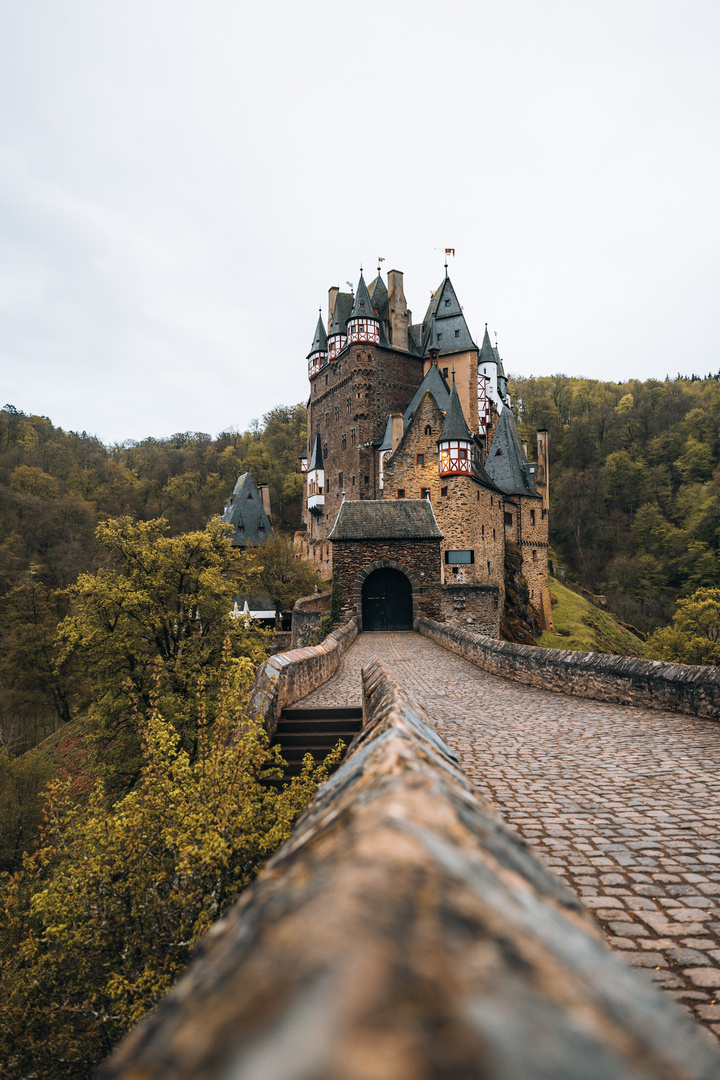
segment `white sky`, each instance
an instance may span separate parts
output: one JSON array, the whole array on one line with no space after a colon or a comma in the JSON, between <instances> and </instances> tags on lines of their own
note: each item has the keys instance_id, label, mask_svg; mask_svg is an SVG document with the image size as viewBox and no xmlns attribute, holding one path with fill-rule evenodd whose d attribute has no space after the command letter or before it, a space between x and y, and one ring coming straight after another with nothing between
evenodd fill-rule
<instances>
[{"instance_id":1,"label":"white sky","mask_svg":"<svg viewBox=\"0 0 720 1080\"><path fill-rule=\"evenodd\" d=\"M719 370L717 311L720 288L720 4L713 0L387 0L380 5L300 0L5 0L0 6L0 397L23 411L42 413L67 429L86 430L109 442L192 429L216 433L308 396L306 357L328 286L357 280L361 262L369 281L382 254L385 269L404 269L407 298L417 321L443 275L441 247L457 249L449 271L477 342L486 321L497 334L507 370L524 374L568 373L617 380Z\"/></svg>"}]
</instances>

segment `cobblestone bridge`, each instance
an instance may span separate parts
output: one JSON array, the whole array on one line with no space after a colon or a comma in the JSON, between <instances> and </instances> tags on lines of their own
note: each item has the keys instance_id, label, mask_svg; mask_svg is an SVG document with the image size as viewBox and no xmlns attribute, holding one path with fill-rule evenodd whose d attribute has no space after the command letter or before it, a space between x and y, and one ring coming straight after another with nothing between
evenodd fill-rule
<instances>
[{"instance_id":1,"label":"cobblestone bridge","mask_svg":"<svg viewBox=\"0 0 720 1080\"><path fill-rule=\"evenodd\" d=\"M415 633L360 634L331 680L296 705L361 704L360 669L376 656L392 667L402 683L423 702L441 734L479 790L594 913L610 944L692 1011L696 1018L720 1039L720 725L713 721L604 703L537 690L487 673Z\"/></svg>"}]
</instances>

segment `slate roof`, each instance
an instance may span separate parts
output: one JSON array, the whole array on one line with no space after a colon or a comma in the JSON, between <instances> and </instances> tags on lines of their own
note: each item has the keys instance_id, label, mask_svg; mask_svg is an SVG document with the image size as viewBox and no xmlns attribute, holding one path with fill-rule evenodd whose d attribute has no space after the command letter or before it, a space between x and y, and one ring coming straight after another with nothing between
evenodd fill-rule
<instances>
[{"instance_id":1,"label":"slate roof","mask_svg":"<svg viewBox=\"0 0 720 1080\"><path fill-rule=\"evenodd\" d=\"M248 544L256 545L273 535L273 530L269 519L263 508L260 494L252 479L250 473L246 472L239 477L222 515L222 520L234 527L235 531L231 537L232 545L245 548Z\"/></svg>"},{"instance_id":2,"label":"slate roof","mask_svg":"<svg viewBox=\"0 0 720 1080\"><path fill-rule=\"evenodd\" d=\"M466 422L453 376L452 384L443 428L438 442L453 440L473 441L473 436Z\"/></svg>"},{"instance_id":3,"label":"slate roof","mask_svg":"<svg viewBox=\"0 0 720 1080\"><path fill-rule=\"evenodd\" d=\"M333 529L329 536L330 541L347 540L392 539L442 539L443 535L437 524L431 503L427 500L382 500L346 501L342 503Z\"/></svg>"},{"instance_id":4,"label":"slate roof","mask_svg":"<svg viewBox=\"0 0 720 1080\"><path fill-rule=\"evenodd\" d=\"M352 312L350 318L365 317L378 318L375 314L374 307L369 295L367 287L364 280L363 274L361 272Z\"/></svg>"},{"instance_id":5,"label":"slate roof","mask_svg":"<svg viewBox=\"0 0 720 1080\"><path fill-rule=\"evenodd\" d=\"M379 272L377 276L371 283L368 289L374 309L377 309L378 318L385 319L387 313L388 299L388 291Z\"/></svg>"},{"instance_id":6,"label":"slate roof","mask_svg":"<svg viewBox=\"0 0 720 1080\"><path fill-rule=\"evenodd\" d=\"M322 315L320 315L318 321L312 345L308 358L318 351L327 351L327 336L323 322Z\"/></svg>"},{"instance_id":7,"label":"slate roof","mask_svg":"<svg viewBox=\"0 0 720 1080\"><path fill-rule=\"evenodd\" d=\"M490 340L486 323L479 359L479 363L498 363L498 357L496 351L493 347Z\"/></svg>"},{"instance_id":8,"label":"slate roof","mask_svg":"<svg viewBox=\"0 0 720 1080\"><path fill-rule=\"evenodd\" d=\"M328 333L330 335L338 333L346 335L346 324L352 310L353 304L353 294L340 292L337 296L332 319Z\"/></svg>"},{"instance_id":9,"label":"slate roof","mask_svg":"<svg viewBox=\"0 0 720 1080\"><path fill-rule=\"evenodd\" d=\"M450 278L446 276L440 286L435 292L428 307L423 323L423 356L428 354L430 346L433 315L436 322L433 340L441 355L464 351L477 348L471 336Z\"/></svg>"},{"instance_id":10,"label":"slate roof","mask_svg":"<svg viewBox=\"0 0 720 1080\"><path fill-rule=\"evenodd\" d=\"M431 392L441 410L446 413L450 402L450 391L444 378L436 366L432 364L403 414L404 430L408 427L412 418L417 411L424 396L427 391Z\"/></svg>"},{"instance_id":11,"label":"slate roof","mask_svg":"<svg viewBox=\"0 0 720 1080\"><path fill-rule=\"evenodd\" d=\"M319 470L323 469L323 459L321 438L319 432L316 435L316 436L308 466L308 472L315 470Z\"/></svg>"},{"instance_id":12,"label":"slate roof","mask_svg":"<svg viewBox=\"0 0 720 1080\"><path fill-rule=\"evenodd\" d=\"M535 485L533 477L527 462L515 421L510 408L504 408L498 417L498 424L487 457L485 468L492 481L507 495L521 495L540 498Z\"/></svg>"}]
</instances>

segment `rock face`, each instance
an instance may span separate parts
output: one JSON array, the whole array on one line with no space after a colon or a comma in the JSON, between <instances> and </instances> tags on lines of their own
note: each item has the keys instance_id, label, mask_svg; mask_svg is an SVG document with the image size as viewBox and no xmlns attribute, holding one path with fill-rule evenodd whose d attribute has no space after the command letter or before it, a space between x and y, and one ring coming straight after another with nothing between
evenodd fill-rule
<instances>
[{"instance_id":1,"label":"rock face","mask_svg":"<svg viewBox=\"0 0 720 1080\"><path fill-rule=\"evenodd\" d=\"M604 946L588 914L480 799L416 701L401 689L390 672L376 660L364 672L365 725L344 764L320 790L290 839L224 919L208 935L186 976L150 1017L123 1042L100 1074L107 1080L466 1080L711 1080L720 1076L720 1059L703 1032Z\"/></svg>"}]
</instances>

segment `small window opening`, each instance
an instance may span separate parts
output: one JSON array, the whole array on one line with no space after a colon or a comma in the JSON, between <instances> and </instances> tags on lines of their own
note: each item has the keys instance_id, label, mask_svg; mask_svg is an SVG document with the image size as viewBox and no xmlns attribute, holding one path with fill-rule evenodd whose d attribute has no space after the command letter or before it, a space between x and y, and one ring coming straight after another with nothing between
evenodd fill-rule
<instances>
[{"instance_id":1,"label":"small window opening","mask_svg":"<svg viewBox=\"0 0 720 1080\"><path fill-rule=\"evenodd\" d=\"M531 510L530 513L530 523L533 527L535 524L535 510Z\"/></svg>"},{"instance_id":2,"label":"small window opening","mask_svg":"<svg viewBox=\"0 0 720 1080\"><path fill-rule=\"evenodd\" d=\"M365 475L364 478L364 483L365 485L369 484L369 475Z\"/></svg>"},{"instance_id":3,"label":"small window opening","mask_svg":"<svg viewBox=\"0 0 720 1080\"><path fill-rule=\"evenodd\" d=\"M416 464L420 465L424 465L424 453L417 453L416 456Z\"/></svg>"},{"instance_id":4,"label":"small window opening","mask_svg":"<svg viewBox=\"0 0 720 1080\"><path fill-rule=\"evenodd\" d=\"M429 501L431 497L429 488L426 487L421 489L421 498Z\"/></svg>"},{"instance_id":5,"label":"small window opening","mask_svg":"<svg viewBox=\"0 0 720 1080\"><path fill-rule=\"evenodd\" d=\"M398 490L397 488L397 498L400 499L404 499L405 497L405 489L403 489L399 488Z\"/></svg>"},{"instance_id":6,"label":"small window opening","mask_svg":"<svg viewBox=\"0 0 720 1080\"><path fill-rule=\"evenodd\" d=\"M445 366L442 371L443 375L443 376L446 380L449 376L449 369Z\"/></svg>"},{"instance_id":7,"label":"small window opening","mask_svg":"<svg viewBox=\"0 0 720 1080\"><path fill-rule=\"evenodd\" d=\"M455 338L459 338L460 336L460 331L461 330L457 329L455 331Z\"/></svg>"},{"instance_id":8,"label":"small window opening","mask_svg":"<svg viewBox=\"0 0 720 1080\"><path fill-rule=\"evenodd\" d=\"M504 515L504 522L507 527L512 527L513 522L513 518L511 513L505 512Z\"/></svg>"},{"instance_id":9,"label":"small window opening","mask_svg":"<svg viewBox=\"0 0 720 1080\"><path fill-rule=\"evenodd\" d=\"M446 487L441 487L441 497L447 497L448 493L448 488Z\"/></svg>"},{"instance_id":10,"label":"small window opening","mask_svg":"<svg viewBox=\"0 0 720 1080\"><path fill-rule=\"evenodd\" d=\"M424 429L425 436L426 435L432 435L432 428L430 425L426 425Z\"/></svg>"}]
</instances>

